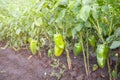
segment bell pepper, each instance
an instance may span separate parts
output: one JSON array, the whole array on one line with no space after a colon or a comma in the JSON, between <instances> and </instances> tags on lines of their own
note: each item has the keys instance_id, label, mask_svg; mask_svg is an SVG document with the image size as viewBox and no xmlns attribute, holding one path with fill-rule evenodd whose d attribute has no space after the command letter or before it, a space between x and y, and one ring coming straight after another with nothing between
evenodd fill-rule
<instances>
[{"instance_id":1,"label":"bell pepper","mask_svg":"<svg viewBox=\"0 0 120 80\"><path fill-rule=\"evenodd\" d=\"M82 45L79 43L75 43L74 46L73 50L74 54L74 56L78 56L82 50Z\"/></svg>"},{"instance_id":2,"label":"bell pepper","mask_svg":"<svg viewBox=\"0 0 120 80\"><path fill-rule=\"evenodd\" d=\"M58 57L62 54L63 50L64 50L65 44L64 40L61 34L57 33L55 34L54 35L54 40L55 44L54 49L54 55Z\"/></svg>"},{"instance_id":3,"label":"bell pepper","mask_svg":"<svg viewBox=\"0 0 120 80\"><path fill-rule=\"evenodd\" d=\"M97 46L97 51L96 49L97 57L97 62L99 66L99 67L103 68L105 66L108 55L108 46L104 44L100 44L98 45Z\"/></svg>"},{"instance_id":4,"label":"bell pepper","mask_svg":"<svg viewBox=\"0 0 120 80\"><path fill-rule=\"evenodd\" d=\"M30 41L30 49L33 55L35 55L37 51L38 47L37 44L38 44L37 40L34 40L34 39Z\"/></svg>"},{"instance_id":5,"label":"bell pepper","mask_svg":"<svg viewBox=\"0 0 120 80\"><path fill-rule=\"evenodd\" d=\"M55 34L54 35L54 41L56 46L58 46L58 47L63 49L65 44L63 38L61 34L57 33Z\"/></svg>"},{"instance_id":6,"label":"bell pepper","mask_svg":"<svg viewBox=\"0 0 120 80\"><path fill-rule=\"evenodd\" d=\"M54 55L57 57L61 56L62 53L64 49L60 48L55 45L54 50Z\"/></svg>"}]
</instances>

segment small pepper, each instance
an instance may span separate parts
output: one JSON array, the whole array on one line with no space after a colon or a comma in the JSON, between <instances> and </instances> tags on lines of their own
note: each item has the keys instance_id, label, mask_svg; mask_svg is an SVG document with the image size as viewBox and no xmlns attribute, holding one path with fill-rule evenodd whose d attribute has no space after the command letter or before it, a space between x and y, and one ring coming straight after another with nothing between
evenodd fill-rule
<instances>
[{"instance_id":1,"label":"small pepper","mask_svg":"<svg viewBox=\"0 0 120 80\"><path fill-rule=\"evenodd\" d=\"M96 47L96 40L94 35L91 35L88 39L90 45L94 48Z\"/></svg>"},{"instance_id":2,"label":"small pepper","mask_svg":"<svg viewBox=\"0 0 120 80\"><path fill-rule=\"evenodd\" d=\"M82 45L80 43L76 43L75 42L73 51L75 56L78 56L82 50Z\"/></svg>"}]
</instances>

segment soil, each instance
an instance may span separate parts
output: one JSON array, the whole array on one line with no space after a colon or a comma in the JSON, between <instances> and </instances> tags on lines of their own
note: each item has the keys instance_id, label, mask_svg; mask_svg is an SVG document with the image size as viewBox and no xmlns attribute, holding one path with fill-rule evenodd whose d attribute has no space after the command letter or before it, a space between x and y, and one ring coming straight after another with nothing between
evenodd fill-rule
<instances>
[{"instance_id":1,"label":"soil","mask_svg":"<svg viewBox=\"0 0 120 80\"><path fill-rule=\"evenodd\" d=\"M64 54L60 57L55 57L49 58L45 52L46 51L41 51L42 56L41 59L38 55L32 56L28 49L22 49L18 51L14 51L12 48L8 48L6 49L0 49L0 80L109 80L109 78L107 66L106 65L104 69L99 68L95 71L92 71L92 69L93 65L97 63L96 60L96 58L91 56L90 59L90 71L91 71L89 76L87 77L85 73L83 58L83 56L82 54L79 56L75 58L74 56L73 58L73 54L71 51L70 56L72 60L72 69L69 70L67 64L66 55ZM117 79L120 80L120 78Z\"/></svg>"}]
</instances>

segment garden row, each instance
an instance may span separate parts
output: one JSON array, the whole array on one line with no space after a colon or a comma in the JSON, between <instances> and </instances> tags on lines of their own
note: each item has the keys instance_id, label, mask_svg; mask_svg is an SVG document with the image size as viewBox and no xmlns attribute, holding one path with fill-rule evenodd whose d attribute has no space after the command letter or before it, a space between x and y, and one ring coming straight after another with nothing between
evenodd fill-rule
<instances>
[{"instance_id":1,"label":"garden row","mask_svg":"<svg viewBox=\"0 0 120 80\"><path fill-rule=\"evenodd\" d=\"M111 77L116 78L117 68L111 71L109 64L109 60L113 57L116 57L116 61L120 55L120 52L116 53L110 53L112 49L120 48L120 0L23 0L19 1L4 0L0 0L0 41L2 41L6 42L6 46L8 47L12 47L16 49L19 49L20 47L25 45L29 43L29 48L34 56L38 50L40 50L48 41L48 56L50 57L54 55L58 57L62 55L63 52L65 52L67 57L68 65L69 68L71 68L71 60L69 54L69 53L72 49L76 57L81 53L83 53L85 69L86 71L86 75L89 75L89 58L91 54L90 53L90 46L91 46L93 50L92 51L96 53L97 62L99 66L99 67L103 68L108 62L108 67L110 78L111 80ZM54 42L54 47L53 45ZM117 63L116 66L118 65ZM112 72L112 77L111 75Z\"/></svg>"}]
</instances>

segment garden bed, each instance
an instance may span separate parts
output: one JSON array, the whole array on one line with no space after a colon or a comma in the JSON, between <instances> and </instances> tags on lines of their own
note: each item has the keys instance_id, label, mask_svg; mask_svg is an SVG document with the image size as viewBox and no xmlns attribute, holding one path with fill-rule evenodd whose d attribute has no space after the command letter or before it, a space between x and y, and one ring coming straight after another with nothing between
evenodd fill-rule
<instances>
[{"instance_id":1,"label":"garden bed","mask_svg":"<svg viewBox=\"0 0 120 80\"><path fill-rule=\"evenodd\" d=\"M92 71L92 69L93 65L97 63L95 57L90 57L90 74L88 78L87 77L85 73L83 60L83 56L82 54L76 58L74 56L73 58L73 53L70 53L70 54L72 61L72 68L70 71L67 66L66 56L64 53L61 57L57 58L56 57L52 58L47 57L47 54L43 52L41 58L36 55L37 56L31 56L31 53L27 50L22 49L18 51L15 52L13 49L9 48L7 49L0 49L0 80L58 80L56 79L61 80L109 80L108 72L107 67L106 65L105 68L102 69L100 68L95 71Z\"/></svg>"}]
</instances>

